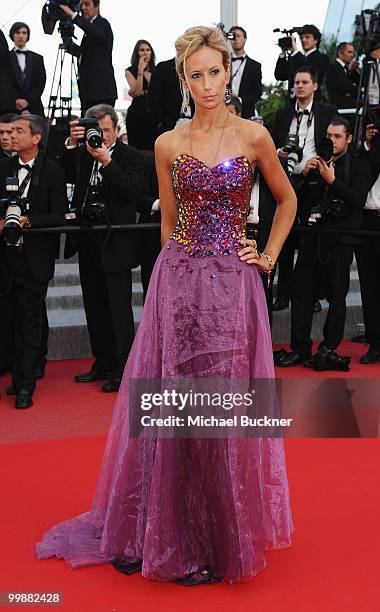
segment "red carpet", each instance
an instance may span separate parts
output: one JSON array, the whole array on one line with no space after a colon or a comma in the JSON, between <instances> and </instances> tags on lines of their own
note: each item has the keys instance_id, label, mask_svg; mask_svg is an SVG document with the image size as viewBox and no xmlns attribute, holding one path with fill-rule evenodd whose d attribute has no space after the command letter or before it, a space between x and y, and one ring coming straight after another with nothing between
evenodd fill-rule
<instances>
[{"instance_id":1,"label":"red carpet","mask_svg":"<svg viewBox=\"0 0 380 612\"><path fill-rule=\"evenodd\" d=\"M35 407L26 411L15 411L12 398L3 398L7 378L0 378L1 406L0 456L1 532L0 591L18 590L36 592L60 591L64 593L64 610L75 612L79 610L112 612L145 611L179 611L292 612L299 608L302 612L373 612L380 609L380 583L378 575L380 544L380 489L378 485L380 446L377 439L298 439L285 440L295 528L292 548L268 554L268 567L248 584L228 586L223 584L186 589L174 584L150 582L137 575L125 577L106 565L73 571L61 560L36 561L33 547L46 529L59 521L87 510L90 506L105 442L105 436L115 396L107 396L100 391L100 384L80 385L71 382L73 374L83 370L89 362L49 362L46 376L35 395ZM379 376L379 366L358 366L361 376ZM351 355L357 347L359 356L363 351L363 346L349 345ZM305 375L305 371L295 367L292 371L299 376Z\"/></svg>"}]
</instances>

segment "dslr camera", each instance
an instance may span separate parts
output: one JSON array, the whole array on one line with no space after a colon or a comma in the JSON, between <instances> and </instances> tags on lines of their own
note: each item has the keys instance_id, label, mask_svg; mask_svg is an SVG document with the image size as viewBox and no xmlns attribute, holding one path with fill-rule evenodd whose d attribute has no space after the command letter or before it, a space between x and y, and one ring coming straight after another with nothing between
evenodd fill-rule
<instances>
[{"instance_id":1,"label":"dslr camera","mask_svg":"<svg viewBox=\"0 0 380 612\"><path fill-rule=\"evenodd\" d=\"M30 204L27 198L21 198L19 194L19 185L18 178L12 177L6 177L6 187L7 197L0 200L0 219L6 220L5 221L2 234L7 246L18 247L22 246L22 228L20 218L26 215L29 209Z\"/></svg>"},{"instance_id":2,"label":"dslr camera","mask_svg":"<svg viewBox=\"0 0 380 612\"><path fill-rule=\"evenodd\" d=\"M87 117L79 119L78 126L84 127L86 131L85 136L85 140L91 148L101 148L103 144L103 132L99 125L98 119L92 118L85 118Z\"/></svg>"},{"instance_id":3,"label":"dslr camera","mask_svg":"<svg viewBox=\"0 0 380 612\"><path fill-rule=\"evenodd\" d=\"M101 224L108 221L108 213L106 204L99 201L99 190L97 185L90 185L86 200L81 212L81 216L84 221L91 225Z\"/></svg>"},{"instance_id":4,"label":"dslr camera","mask_svg":"<svg viewBox=\"0 0 380 612\"><path fill-rule=\"evenodd\" d=\"M72 39L74 36L74 24L71 19L62 10L59 5L65 5L75 12L79 12L80 2L77 0L47 0L43 7L41 17L44 33L47 34L52 35L54 31L57 22L59 23L58 28L62 38L64 48L69 49L72 43Z\"/></svg>"},{"instance_id":5,"label":"dslr camera","mask_svg":"<svg viewBox=\"0 0 380 612\"><path fill-rule=\"evenodd\" d=\"M283 148L283 152L288 153L287 162L287 168L288 174L292 174L296 165L302 161L303 151L299 144L299 136L296 134L289 133L285 146Z\"/></svg>"},{"instance_id":6,"label":"dslr camera","mask_svg":"<svg viewBox=\"0 0 380 612\"><path fill-rule=\"evenodd\" d=\"M322 178L318 169L310 170L309 175L308 186L307 186L311 199L314 203L311 209L310 216L307 222L308 226L312 226L318 222L322 222L322 216L324 220L328 222L326 216L328 207L324 207L323 199L326 192L326 185ZM333 154L333 144L331 139L327 138L323 138L316 146L316 150L317 156L324 160L328 166L332 162ZM339 201L335 200L330 203L337 202Z\"/></svg>"}]
</instances>

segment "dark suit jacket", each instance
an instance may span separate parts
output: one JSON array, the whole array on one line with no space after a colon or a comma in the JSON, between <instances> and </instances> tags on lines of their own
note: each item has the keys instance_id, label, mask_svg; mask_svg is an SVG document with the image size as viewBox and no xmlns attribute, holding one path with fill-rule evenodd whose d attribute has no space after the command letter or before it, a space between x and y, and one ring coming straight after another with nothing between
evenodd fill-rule
<instances>
[{"instance_id":1,"label":"dark suit jacket","mask_svg":"<svg viewBox=\"0 0 380 612\"><path fill-rule=\"evenodd\" d=\"M288 59L279 57L276 64L275 71L275 78L279 81L288 81L289 92L294 86L294 72L299 68L305 66L312 66L318 73L318 80L319 88L316 93L316 97L320 98L320 88L326 74L329 64L329 60L327 55L323 54L317 50L306 57L300 52Z\"/></svg>"},{"instance_id":2,"label":"dark suit jacket","mask_svg":"<svg viewBox=\"0 0 380 612\"><path fill-rule=\"evenodd\" d=\"M112 156L112 162L101 170L102 180L100 187L99 199L107 205L109 220L111 224L134 224L136 220L136 202L142 189L143 177L143 158L140 152L136 149L117 140ZM138 265L137 243L136 232L112 232L106 245L100 247L100 252L103 269L107 273L124 271ZM93 167L94 160L84 147L80 147L80 149L66 150L63 160L67 175L67 181L76 183L73 198L73 207L81 210L85 198ZM76 160L79 155L79 176L76 178ZM77 246L80 251L80 236L77 241ZM103 236L97 234L99 242Z\"/></svg>"},{"instance_id":3,"label":"dark suit jacket","mask_svg":"<svg viewBox=\"0 0 380 612\"><path fill-rule=\"evenodd\" d=\"M360 79L360 75L358 71L351 72L348 74L339 62L335 62L329 65L326 75L326 85L331 104L334 104L340 108L356 108L356 100L358 93L358 87Z\"/></svg>"},{"instance_id":4,"label":"dark suit jacket","mask_svg":"<svg viewBox=\"0 0 380 612\"><path fill-rule=\"evenodd\" d=\"M110 25L108 21L99 15L96 18L92 23L81 16L77 15L74 20L75 24L84 31L85 35L82 40L80 47L73 45L69 50L80 58L78 73L79 79L79 91L82 104L89 101L96 103L101 103L106 100L117 99L117 90L112 61L113 39L113 33Z\"/></svg>"},{"instance_id":5,"label":"dark suit jacket","mask_svg":"<svg viewBox=\"0 0 380 612\"><path fill-rule=\"evenodd\" d=\"M28 195L32 204L29 215L32 228L39 228L61 226L65 223L64 215L67 207L66 188L64 173L61 167L51 160L41 158L35 163ZM29 235L25 233L23 248L33 276L37 280L41 282L48 282L53 276L59 235L53 234L47 234ZM15 175L15 169L18 163L18 156L0 160L0 197L6 197L5 185L6 177ZM0 238L0 265L5 262L5 258L3 249L7 248L4 241ZM33 185L39 163L41 165L39 185ZM0 267L2 279L7 277L9 271Z\"/></svg>"},{"instance_id":6,"label":"dark suit jacket","mask_svg":"<svg viewBox=\"0 0 380 612\"><path fill-rule=\"evenodd\" d=\"M26 52L25 78L23 79L17 58L16 53L12 51L10 52L11 68L11 88L14 110L16 110L15 103L16 99L21 98L25 98L28 102L27 110L32 114L44 116L44 108L41 99L46 83L46 74L43 57L40 55L31 51Z\"/></svg>"},{"instance_id":7,"label":"dark suit jacket","mask_svg":"<svg viewBox=\"0 0 380 612\"><path fill-rule=\"evenodd\" d=\"M276 148L280 148L284 146L287 140L291 124L294 116L295 102L280 109L277 113L271 130L271 135L274 141ZM315 140L316 146L322 138L326 137L327 128L331 120L337 113L337 107L327 104L323 104L319 102L314 103Z\"/></svg>"},{"instance_id":8,"label":"dark suit jacket","mask_svg":"<svg viewBox=\"0 0 380 612\"><path fill-rule=\"evenodd\" d=\"M179 79L175 67L175 61L174 58L158 64L153 71L148 92L148 111L151 116L153 123L156 127L159 134L173 129L180 116L182 101Z\"/></svg>"},{"instance_id":9,"label":"dark suit jacket","mask_svg":"<svg viewBox=\"0 0 380 612\"><path fill-rule=\"evenodd\" d=\"M361 229L363 222L363 210L371 184L371 170L369 162L363 154L357 154L349 151L347 154L338 159L335 163L335 181L328 187L324 207L333 199L338 199L343 201L348 214L339 219L333 223L326 223L326 227L344 229ZM330 234L329 240L340 242L347 244L358 244L362 242L362 238L346 234ZM305 195L303 201L307 203L307 189L308 179L306 178L303 188ZM309 206L305 205L305 219L310 215L310 207L315 202L311 202ZM348 166L348 181L345 175L345 167L347 158L349 159Z\"/></svg>"},{"instance_id":10,"label":"dark suit jacket","mask_svg":"<svg viewBox=\"0 0 380 612\"><path fill-rule=\"evenodd\" d=\"M242 113L242 118L249 118L254 115L256 102L259 100L262 94L262 76L261 65L262 64L248 57L247 58L242 76L238 94L242 101L243 108Z\"/></svg>"},{"instance_id":11,"label":"dark suit jacket","mask_svg":"<svg viewBox=\"0 0 380 612\"><path fill-rule=\"evenodd\" d=\"M137 201L137 211L140 215L139 219L139 223L161 223L161 212L151 212L154 201L159 198L159 193L158 182L155 165L155 160L154 153L148 152L144 158L144 179L143 190ZM157 257L161 249L160 230L147 230L139 233L139 242L140 262L143 266L147 262L154 261Z\"/></svg>"},{"instance_id":12,"label":"dark suit jacket","mask_svg":"<svg viewBox=\"0 0 380 612\"><path fill-rule=\"evenodd\" d=\"M9 48L5 37L2 31L0 29L0 115L13 111L14 107L10 91L10 78L11 70L10 65Z\"/></svg>"}]
</instances>

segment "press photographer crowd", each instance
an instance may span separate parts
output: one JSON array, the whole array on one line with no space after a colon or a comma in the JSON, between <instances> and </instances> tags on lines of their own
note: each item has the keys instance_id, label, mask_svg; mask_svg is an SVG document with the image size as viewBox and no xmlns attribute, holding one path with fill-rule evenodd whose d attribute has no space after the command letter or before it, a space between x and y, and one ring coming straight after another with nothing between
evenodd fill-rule
<instances>
[{"instance_id":1,"label":"press photographer crowd","mask_svg":"<svg viewBox=\"0 0 380 612\"><path fill-rule=\"evenodd\" d=\"M159 229L114 231L111 226L160 223L160 205L153 149L157 136L192 118L193 102L181 89L173 58L157 64L153 47L147 40L138 40L125 74L132 100L121 131L121 114L113 110L118 96L112 60L113 35L110 23L100 13L99 0L64 1L49 0L43 8L44 31L51 35L57 25L65 52L75 59L82 116L68 116L59 147L51 147L52 122L41 101L47 83L43 57L30 50L31 32L27 23L15 22L9 30L10 49L4 32L0 33L0 375L12 372L12 382L5 393L15 397L16 409L32 407L36 381L44 376L47 357L49 328L46 306L47 287L53 278L65 225L83 229L66 233L64 250L67 260L77 254L86 319L94 361L91 370L74 377L78 383L102 381L103 392L117 392L134 336L132 301L132 269L140 266L145 298L152 269L161 248ZM281 31L280 54L273 73L276 80L287 84L282 107L268 126L283 166L297 194L298 212L294 230L286 241L277 265L277 293L273 297L273 274L269 286L264 282L270 322L274 312L291 307L291 351L274 351L274 361L279 367L306 366L318 370L349 370L351 357L338 354L344 332L351 263L356 259L360 284L365 334L352 339L369 345L359 361L366 365L380 361L380 232L380 188L380 13L365 10L357 18L356 42L345 41L337 43L335 61L320 51L321 33L313 24ZM246 54L247 31L238 25L227 31L219 23L232 47L231 80L224 99L231 112L245 119L264 123L255 108L263 94L261 64ZM276 204L262 177L256 170L246 234L256 238L260 251L265 247ZM311 332L314 313L321 310L320 298L328 301L328 310L319 347L313 356ZM81 44L73 42L78 30L84 33ZM97 224L105 227L101 232L92 230Z\"/></svg>"}]
</instances>

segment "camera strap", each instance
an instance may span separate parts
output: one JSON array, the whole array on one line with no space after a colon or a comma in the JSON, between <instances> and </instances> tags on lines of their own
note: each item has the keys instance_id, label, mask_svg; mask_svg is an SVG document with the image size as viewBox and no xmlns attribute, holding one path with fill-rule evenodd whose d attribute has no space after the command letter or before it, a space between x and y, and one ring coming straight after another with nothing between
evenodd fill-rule
<instances>
[{"instance_id":1,"label":"camera strap","mask_svg":"<svg viewBox=\"0 0 380 612\"><path fill-rule=\"evenodd\" d=\"M295 108L296 120L297 124L296 131L296 136L299 136L299 133L302 121L304 117L304 116L308 116L307 123L307 128L304 140L302 147L302 151L304 150L309 130L312 124L314 117L314 107L313 105L308 115L304 111L298 110L298 112Z\"/></svg>"}]
</instances>

